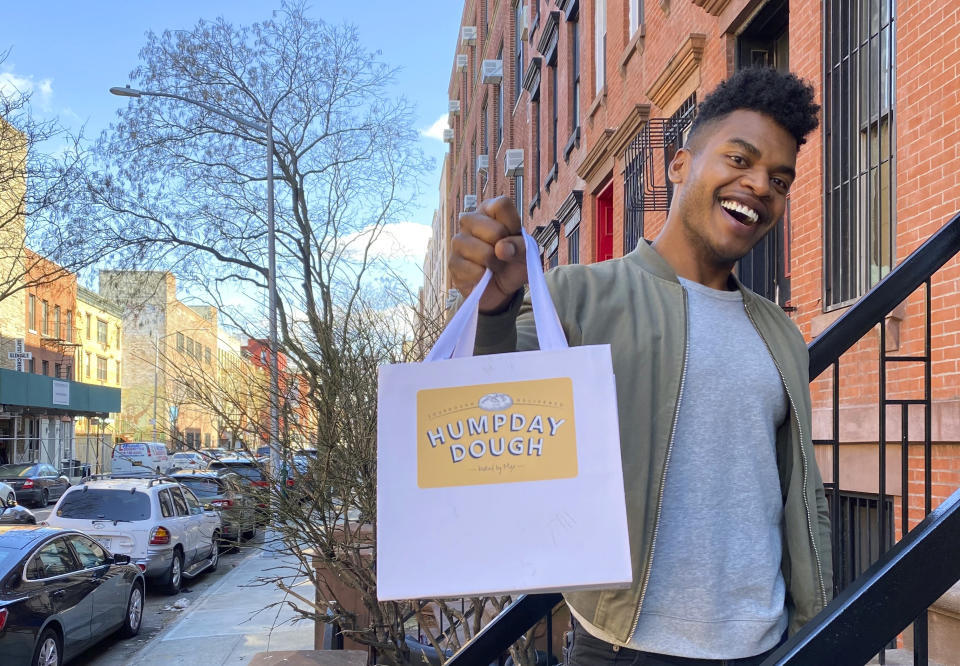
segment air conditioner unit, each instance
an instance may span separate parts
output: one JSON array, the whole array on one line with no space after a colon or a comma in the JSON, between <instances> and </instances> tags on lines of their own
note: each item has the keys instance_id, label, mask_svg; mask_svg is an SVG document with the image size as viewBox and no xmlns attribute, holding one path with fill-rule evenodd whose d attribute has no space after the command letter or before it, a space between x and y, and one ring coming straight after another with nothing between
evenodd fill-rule
<instances>
[{"instance_id":1,"label":"air conditioner unit","mask_svg":"<svg viewBox=\"0 0 960 666\"><path fill-rule=\"evenodd\" d=\"M464 211L472 211L476 209L477 203L477 195L464 195Z\"/></svg>"},{"instance_id":2,"label":"air conditioner unit","mask_svg":"<svg viewBox=\"0 0 960 666\"><path fill-rule=\"evenodd\" d=\"M477 38L477 26L463 26L461 32L461 43L464 45L475 45Z\"/></svg>"},{"instance_id":3,"label":"air conditioner unit","mask_svg":"<svg viewBox=\"0 0 960 666\"><path fill-rule=\"evenodd\" d=\"M453 129L448 128L443 130L443 141L451 143L454 141L455 133Z\"/></svg>"},{"instance_id":4,"label":"air conditioner unit","mask_svg":"<svg viewBox=\"0 0 960 666\"><path fill-rule=\"evenodd\" d=\"M461 109L461 105L459 100L449 100L448 105L448 112L451 114L459 114Z\"/></svg>"},{"instance_id":5,"label":"air conditioner unit","mask_svg":"<svg viewBox=\"0 0 960 666\"><path fill-rule=\"evenodd\" d=\"M457 71L465 71L468 65L468 56L465 54L456 54L456 67Z\"/></svg>"},{"instance_id":6,"label":"air conditioner unit","mask_svg":"<svg viewBox=\"0 0 960 666\"><path fill-rule=\"evenodd\" d=\"M482 83L489 84L497 84L501 82L503 77L503 60L484 60L482 63Z\"/></svg>"},{"instance_id":7,"label":"air conditioner unit","mask_svg":"<svg viewBox=\"0 0 960 666\"><path fill-rule=\"evenodd\" d=\"M477 155L476 167L478 172L487 173L489 166L489 155Z\"/></svg>"},{"instance_id":8,"label":"air conditioner unit","mask_svg":"<svg viewBox=\"0 0 960 666\"><path fill-rule=\"evenodd\" d=\"M530 23L530 4L525 4L521 10L519 31L520 29L520 39L525 40L528 38Z\"/></svg>"},{"instance_id":9,"label":"air conditioner unit","mask_svg":"<svg viewBox=\"0 0 960 666\"><path fill-rule=\"evenodd\" d=\"M505 175L509 177L523 175L523 149L508 149L505 154Z\"/></svg>"}]
</instances>

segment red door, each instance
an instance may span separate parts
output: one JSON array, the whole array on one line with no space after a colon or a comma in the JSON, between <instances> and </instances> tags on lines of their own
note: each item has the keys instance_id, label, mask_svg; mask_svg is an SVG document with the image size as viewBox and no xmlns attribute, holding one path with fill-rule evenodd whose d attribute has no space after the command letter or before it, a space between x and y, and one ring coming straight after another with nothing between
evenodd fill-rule
<instances>
[{"instance_id":1,"label":"red door","mask_svg":"<svg viewBox=\"0 0 960 666\"><path fill-rule=\"evenodd\" d=\"M597 196L596 203L596 262L604 261L613 257L613 186L612 182Z\"/></svg>"}]
</instances>

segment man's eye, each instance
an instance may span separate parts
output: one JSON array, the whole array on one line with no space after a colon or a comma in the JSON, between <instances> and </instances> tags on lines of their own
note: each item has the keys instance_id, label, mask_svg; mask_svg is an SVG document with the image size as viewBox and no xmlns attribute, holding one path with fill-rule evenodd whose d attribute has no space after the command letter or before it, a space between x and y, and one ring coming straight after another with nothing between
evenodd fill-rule
<instances>
[{"instance_id":1,"label":"man's eye","mask_svg":"<svg viewBox=\"0 0 960 666\"><path fill-rule=\"evenodd\" d=\"M746 160L742 156L736 155L730 155L729 157L732 162L737 165L742 166L746 164Z\"/></svg>"},{"instance_id":2,"label":"man's eye","mask_svg":"<svg viewBox=\"0 0 960 666\"><path fill-rule=\"evenodd\" d=\"M784 191L789 190L789 184L783 180L779 178L773 178L772 181L775 187Z\"/></svg>"}]
</instances>

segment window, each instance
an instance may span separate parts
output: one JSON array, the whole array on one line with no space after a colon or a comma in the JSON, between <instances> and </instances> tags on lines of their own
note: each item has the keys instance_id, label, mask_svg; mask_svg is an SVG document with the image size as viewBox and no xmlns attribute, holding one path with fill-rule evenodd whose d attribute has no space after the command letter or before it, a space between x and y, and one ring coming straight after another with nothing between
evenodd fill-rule
<instances>
[{"instance_id":1,"label":"window","mask_svg":"<svg viewBox=\"0 0 960 666\"><path fill-rule=\"evenodd\" d=\"M90 353L86 351L85 356L85 369L84 373L87 378L91 378L91 372L92 358Z\"/></svg>"},{"instance_id":2,"label":"window","mask_svg":"<svg viewBox=\"0 0 960 666\"><path fill-rule=\"evenodd\" d=\"M49 335L49 305L47 301L43 299L41 307L41 334L45 335Z\"/></svg>"},{"instance_id":3,"label":"window","mask_svg":"<svg viewBox=\"0 0 960 666\"><path fill-rule=\"evenodd\" d=\"M118 385L122 383L121 380L121 361L117 359L116 364L116 382Z\"/></svg>"},{"instance_id":4,"label":"window","mask_svg":"<svg viewBox=\"0 0 960 666\"><path fill-rule=\"evenodd\" d=\"M86 312L85 319L86 317L85 330L85 336L87 340L91 340L91 314Z\"/></svg>"},{"instance_id":5,"label":"window","mask_svg":"<svg viewBox=\"0 0 960 666\"><path fill-rule=\"evenodd\" d=\"M523 53L524 45L521 33L524 17L524 0L517 0L514 10L514 34L515 44L514 89L514 105L518 102L522 89L523 69Z\"/></svg>"},{"instance_id":6,"label":"window","mask_svg":"<svg viewBox=\"0 0 960 666\"><path fill-rule=\"evenodd\" d=\"M571 35L572 63L571 73L573 81L572 84L571 107L571 131L574 131L580 124L580 54L579 31L579 21L572 22Z\"/></svg>"},{"instance_id":7,"label":"window","mask_svg":"<svg viewBox=\"0 0 960 666\"><path fill-rule=\"evenodd\" d=\"M82 569L90 569L102 566L107 564L108 555L101 546L85 536L77 535L73 535L68 538L79 561Z\"/></svg>"},{"instance_id":8,"label":"window","mask_svg":"<svg viewBox=\"0 0 960 666\"><path fill-rule=\"evenodd\" d=\"M35 558L35 562L29 569L29 577L48 578L67 574L79 569L79 565L73 555L64 538L58 538L41 548Z\"/></svg>"},{"instance_id":9,"label":"window","mask_svg":"<svg viewBox=\"0 0 960 666\"><path fill-rule=\"evenodd\" d=\"M595 93L598 94L604 89L606 78L606 0L596 0L596 4L594 16L594 27Z\"/></svg>"},{"instance_id":10,"label":"window","mask_svg":"<svg viewBox=\"0 0 960 666\"><path fill-rule=\"evenodd\" d=\"M173 502L167 489L163 489L158 492L158 497L162 515L164 517L170 517L174 515L175 511L174 512Z\"/></svg>"},{"instance_id":11,"label":"window","mask_svg":"<svg viewBox=\"0 0 960 666\"><path fill-rule=\"evenodd\" d=\"M516 202L521 223L524 218L524 192L523 175L518 175L514 177L515 192Z\"/></svg>"},{"instance_id":12,"label":"window","mask_svg":"<svg viewBox=\"0 0 960 666\"><path fill-rule=\"evenodd\" d=\"M195 496L187 489L183 489L182 492L188 508L189 513L192 515L201 515L203 512L203 508Z\"/></svg>"},{"instance_id":13,"label":"window","mask_svg":"<svg viewBox=\"0 0 960 666\"><path fill-rule=\"evenodd\" d=\"M536 191L539 192L541 184L541 127L540 106L539 99L534 102L533 107L534 142L533 141L534 157L534 167L533 174Z\"/></svg>"},{"instance_id":14,"label":"window","mask_svg":"<svg viewBox=\"0 0 960 666\"><path fill-rule=\"evenodd\" d=\"M211 365L212 363L212 355L211 351L209 347L205 347L204 354L205 352L205 361L207 365Z\"/></svg>"},{"instance_id":15,"label":"window","mask_svg":"<svg viewBox=\"0 0 960 666\"><path fill-rule=\"evenodd\" d=\"M496 87L497 111L495 129L495 144L498 149L503 141L504 107L503 81ZM503 61L503 47L501 46L497 56L499 60ZM491 169L494 167L491 163Z\"/></svg>"},{"instance_id":16,"label":"window","mask_svg":"<svg viewBox=\"0 0 960 666\"><path fill-rule=\"evenodd\" d=\"M187 505L179 488L170 488L169 490L173 499L173 502L178 516L185 516L190 515Z\"/></svg>"},{"instance_id":17,"label":"window","mask_svg":"<svg viewBox=\"0 0 960 666\"><path fill-rule=\"evenodd\" d=\"M49 361L47 360L43 360L42 363L42 374L45 376L49 376Z\"/></svg>"},{"instance_id":18,"label":"window","mask_svg":"<svg viewBox=\"0 0 960 666\"><path fill-rule=\"evenodd\" d=\"M54 309L53 332L53 337L58 339L62 339L61 320L61 307L55 304Z\"/></svg>"},{"instance_id":19,"label":"window","mask_svg":"<svg viewBox=\"0 0 960 666\"><path fill-rule=\"evenodd\" d=\"M554 249L547 258L546 265L545 269L548 270L556 267L559 265L558 252L558 246L554 248Z\"/></svg>"},{"instance_id":20,"label":"window","mask_svg":"<svg viewBox=\"0 0 960 666\"><path fill-rule=\"evenodd\" d=\"M103 357L97 356L97 379L102 382L107 381L107 359Z\"/></svg>"},{"instance_id":21,"label":"window","mask_svg":"<svg viewBox=\"0 0 960 666\"><path fill-rule=\"evenodd\" d=\"M128 489L124 490L89 487L85 490L75 490L66 494L57 506L57 515L65 519L125 521L137 521L148 520L151 515L150 497L142 492L132 492Z\"/></svg>"},{"instance_id":22,"label":"window","mask_svg":"<svg viewBox=\"0 0 960 666\"><path fill-rule=\"evenodd\" d=\"M97 342L103 345L108 345L108 333L107 322L101 319L97 319Z\"/></svg>"},{"instance_id":23,"label":"window","mask_svg":"<svg viewBox=\"0 0 960 666\"><path fill-rule=\"evenodd\" d=\"M579 226L567 235L567 242L568 264L576 264L580 263L579 258Z\"/></svg>"},{"instance_id":24,"label":"window","mask_svg":"<svg viewBox=\"0 0 960 666\"><path fill-rule=\"evenodd\" d=\"M36 371L35 359L30 358L29 361L28 366L30 374L31 373L35 373Z\"/></svg>"},{"instance_id":25,"label":"window","mask_svg":"<svg viewBox=\"0 0 960 666\"><path fill-rule=\"evenodd\" d=\"M27 315L28 321L28 329L32 331L36 331L36 297L33 293L28 296L28 311Z\"/></svg>"},{"instance_id":26,"label":"window","mask_svg":"<svg viewBox=\"0 0 960 666\"><path fill-rule=\"evenodd\" d=\"M182 353L185 348L185 339L183 334L178 332L176 335L176 347L178 351Z\"/></svg>"},{"instance_id":27,"label":"window","mask_svg":"<svg viewBox=\"0 0 960 666\"><path fill-rule=\"evenodd\" d=\"M559 82L558 77L558 68L554 65L551 69L551 82L552 106L551 111L552 115L551 120L551 151L552 162L555 168L559 160L558 153L558 86Z\"/></svg>"},{"instance_id":28,"label":"window","mask_svg":"<svg viewBox=\"0 0 960 666\"><path fill-rule=\"evenodd\" d=\"M56 363L55 361L54 366L54 377L60 378L61 376L61 370L62 366L61 363Z\"/></svg>"},{"instance_id":29,"label":"window","mask_svg":"<svg viewBox=\"0 0 960 666\"><path fill-rule=\"evenodd\" d=\"M629 27L630 35L633 35L643 23L644 13L644 0L630 0L630 6Z\"/></svg>"},{"instance_id":30,"label":"window","mask_svg":"<svg viewBox=\"0 0 960 666\"><path fill-rule=\"evenodd\" d=\"M471 160L468 166L468 169L474 169L474 177L470 179L472 191L470 193L477 195L479 192L478 183L479 185L479 175L476 171L476 158L477 154L476 145L476 136L471 141Z\"/></svg>"},{"instance_id":31,"label":"window","mask_svg":"<svg viewBox=\"0 0 960 666\"><path fill-rule=\"evenodd\" d=\"M68 364L69 365L66 365L65 377L69 379L73 379L72 365Z\"/></svg>"},{"instance_id":32,"label":"window","mask_svg":"<svg viewBox=\"0 0 960 666\"><path fill-rule=\"evenodd\" d=\"M71 310L66 311L66 326L64 334L64 339L68 341L73 341L73 314Z\"/></svg>"},{"instance_id":33,"label":"window","mask_svg":"<svg viewBox=\"0 0 960 666\"><path fill-rule=\"evenodd\" d=\"M895 128L892 106L896 74L895 53L895 3L891 0L841 2L831 0L825 4L824 14L827 28L824 92L825 196L824 304L828 308L844 305L861 296L890 271L894 260L895 196L896 183Z\"/></svg>"}]
</instances>

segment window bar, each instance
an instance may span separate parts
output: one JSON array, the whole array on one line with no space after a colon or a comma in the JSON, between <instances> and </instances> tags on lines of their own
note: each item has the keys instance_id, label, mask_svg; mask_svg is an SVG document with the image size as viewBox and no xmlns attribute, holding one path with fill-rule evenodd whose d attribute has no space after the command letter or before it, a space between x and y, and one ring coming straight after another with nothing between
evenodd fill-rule
<instances>
[{"instance_id":1,"label":"window bar","mask_svg":"<svg viewBox=\"0 0 960 666\"><path fill-rule=\"evenodd\" d=\"M929 276L925 282L925 310L924 353L925 357L924 370L924 502L925 516L931 512L931 449L932 393L931 370L931 292L932 282ZM928 650L928 612L923 610L914 622L914 659L917 664L927 664L929 659Z\"/></svg>"},{"instance_id":2,"label":"window bar","mask_svg":"<svg viewBox=\"0 0 960 666\"><path fill-rule=\"evenodd\" d=\"M882 319L879 325L880 332L879 355L879 398L878 411L879 415L878 432L878 496L877 509L878 537L877 560L885 551L887 542L885 509L886 485L886 413L887 409L886 370L886 320ZM885 661L886 644L879 649L879 664L884 665ZM868 560L871 564L874 560L872 548ZM871 262L867 261L868 269Z\"/></svg>"},{"instance_id":3,"label":"window bar","mask_svg":"<svg viewBox=\"0 0 960 666\"><path fill-rule=\"evenodd\" d=\"M832 444L833 457L832 462L832 467L834 490L834 502L831 508L832 531L834 553L840 553L841 536L838 527L840 523L840 475L839 462L840 454L839 415L840 393L839 385L840 369L840 362L839 358L833 363L833 379ZM834 588L836 594L841 587L840 567L836 566L834 572Z\"/></svg>"}]
</instances>

